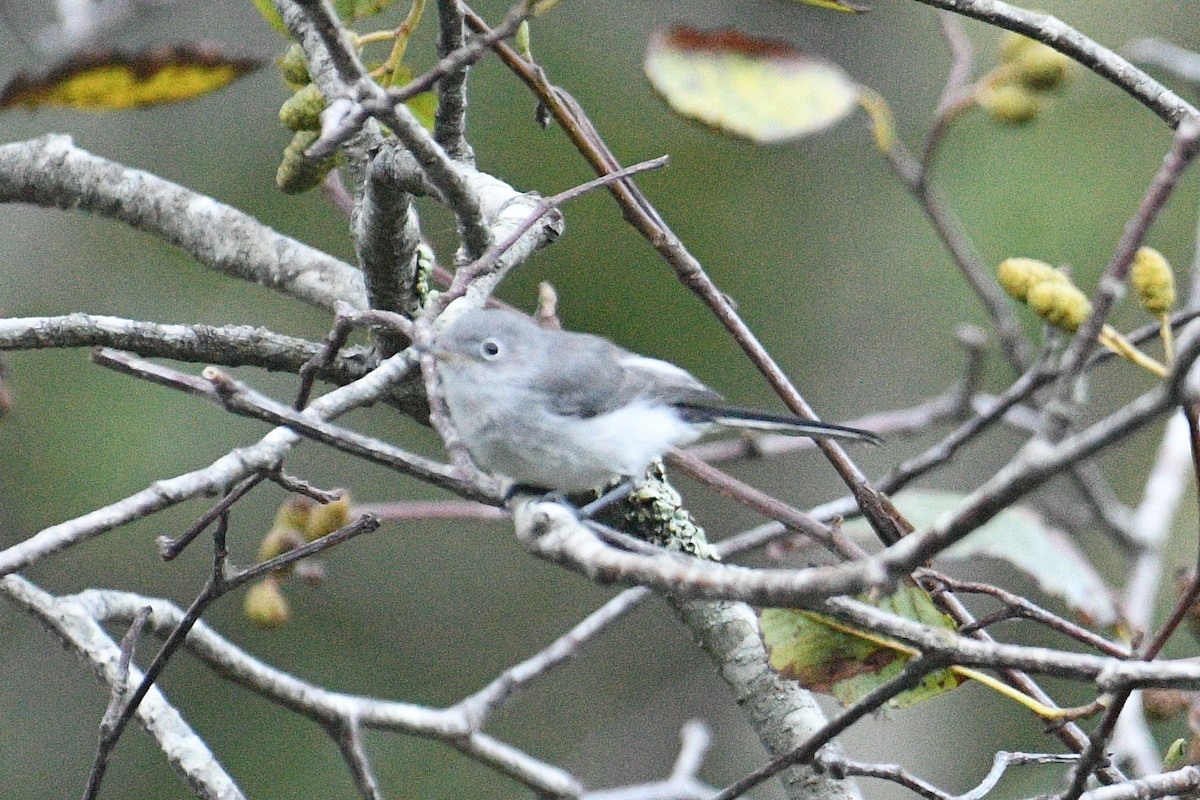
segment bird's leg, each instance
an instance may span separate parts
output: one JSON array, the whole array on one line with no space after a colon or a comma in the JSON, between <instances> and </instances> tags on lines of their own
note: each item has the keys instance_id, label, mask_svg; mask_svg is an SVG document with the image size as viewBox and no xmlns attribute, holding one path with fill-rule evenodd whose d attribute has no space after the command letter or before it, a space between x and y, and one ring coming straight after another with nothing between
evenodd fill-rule
<instances>
[{"instance_id":1,"label":"bird's leg","mask_svg":"<svg viewBox=\"0 0 1200 800\"><path fill-rule=\"evenodd\" d=\"M634 491L636 484L631 478L624 478L617 485L605 492L598 498L580 508L579 513L584 519L591 519L598 513L625 499Z\"/></svg>"},{"instance_id":2,"label":"bird's leg","mask_svg":"<svg viewBox=\"0 0 1200 800\"><path fill-rule=\"evenodd\" d=\"M594 500L582 506L578 506L570 500L565 492L558 490L548 491L544 488L528 484L515 483L505 492L504 503L509 503L518 495L530 495L536 498L538 502L552 502L567 507L581 519L591 519L597 514L626 498L632 493L636 484L632 479L624 479Z\"/></svg>"}]
</instances>

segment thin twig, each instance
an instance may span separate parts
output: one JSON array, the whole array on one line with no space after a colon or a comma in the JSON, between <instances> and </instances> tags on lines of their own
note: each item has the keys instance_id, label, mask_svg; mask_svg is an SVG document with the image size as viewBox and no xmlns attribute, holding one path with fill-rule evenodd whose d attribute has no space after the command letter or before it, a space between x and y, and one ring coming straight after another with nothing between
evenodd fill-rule
<instances>
[{"instance_id":1,"label":"thin twig","mask_svg":"<svg viewBox=\"0 0 1200 800\"><path fill-rule=\"evenodd\" d=\"M920 157L920 170L921 180L927 179L939 146L952 121L970 102L970 94L967 89L973 65L973 48L971 42L958 18L947 11L938 15L939 28L951 56L951 66Z\"/></svg>"},{"instance_id":2,"label":"thin twig","mask_svg":"<svg viewBox=\"0 0 1200 800\"><path fill-rule=\"evenodd\" d=\"M1197 115L1196 109L1172 91L1116 53L1052 16L1018 7L999 0L915 0L920 3L956 13L1016 32L1046 44L1063 53L1130 95L1172 126L1178 125L1184 118Z\"/></svg>"},{"instance_id":3,"label":"thin twig","mask_svg":"<svg viewBox=\"0 0 1200 800\"><path fill-rule=\"evenodd\" d=\"M471 163L475 156L466 136L468 60L473 56L460 54L464 47L465 33L462 10L458 0L437 0L439 27L437 47L440 62L434 67L444 69L444 77L437 81L438 98L434 126L434 139L457 161ZM522 2L519 16L523 21L528 4ZM479 58L487 51L487 45L479 44Z\"/></svg>"},{"instance_id":4,"label":"thin twig","mask_svg":"<svg viewBox=\"0 0 1200 800\"><path fill-rule=\"evenodd\" d=\"M243 479L240 483L225 493L220 500L216 503L191 526L179 536L172 538L164 535L157 537L156 541L160 554L164 561L173 560L199 535L228 511L230 507L266 478L266 474L260 472Z\"/></svg>"},{"instance_id":5,"label":"thin twig","mask_svg":"<svg viewBox=\"0 0 1200 800\"><path fill-rule=\"evenodd\" d=\"M462 712L471 720L472 729L480 730L489 718L504 702L518 691L578 654L582 645L633 611L654 595L649 590L642 588L626 589L593 612L537 654L508 668L485 687L459 701L453 708Z\"/></svg>"},{"instance_id":6,"label":"thin twig","mask_svg":"<svg viewBox=\"0 0 1200 800\"><path fill-rule=\"evenodd\" d=\"M817 763L840 778L855 777L868 777L891 781L930 800L981 800L993 790L1010 766L1074 763L1078 757L1073 754L1029 754L1000 751L995 754L992 767L982 781L973 789L960 795L953 795L913 775L897 765L869 764L848 760L826 752L821 753Z\"/></svg>"},{"instance_id":7,"label":"thin twig","mask_svg":"<svg viewBox=\"0 0 1200 800\"><path fill-rule=\"evenodd\" d=\"M223 515L214 533L214 552L212 569L204 587L172 630L146 670L140 684L113 718L108 730L109 750L114 746L143 699L157 680L171 658L183 643L190 631L210 605L221 596L254 579L336 545L361 533L375 530L379 523L372 517L364 516L339 529L302 546L249 568L229 574L227 562L228 553L225 542L228 515ZM98 750L89 781L82 800L94 800L104 774L108 758Z\"/></svg>"},{"instance_id":8,"label":"thin twig","mask_svg":"<svg viewBox=\"0 0 1200 800\"><path fill-rule=\"evenodd\" d=\"M1092 312L1077 331L1061 361L1056 391L1057 398L1065 403L1070 396L1076 380L1083 370L1091 353L1097 347L1097 338L1121 292L1132 261L1146 234L1172 193L1182 174L1196 154L1200 135L1200 116L1189 117L1181 122L1159 169L1148 187L1133 217L1125 226L1104 274L1091 298ZM1056 428L1048 432L1052 438L1066 430L1066 419L1060 417L1055 420Z\"/></svg>"},{"instance_id":9,"label":"thin twig","mask_svg":"<svg viewBox=\"0 0 1200 800\"><path fill-rule=\"evenodd\" d=\"M776 759L734 782L715 795L710 800L734 800L790 766L811 762L825 745L860 719L879 710L889 701L905 691L914 688L930 673L947 665L943 659L920 656L907 661L901 673L857 700L805 741L804 745L794 751Z\"/></svg>"},{"instance_id":10,"label":"thin twig","mask_svg":"<svg viewBox=\"0 0 1200 800\"><path fill-rule=\"evenodd\" d=\"M791 411L808 420L818 419L816 413L737 312L730 297L718 287L633 181L627 178L611 184L610 190L630 223L659 253L675 272L677 279L704 302ZM619 164L590 121L566 91L550 84L541 68L523 59L503 43L498 41L493 48L509 68L534 91L577 148L599 174L603 175L619 169ZM855 497L871 525L885 543L895 542L911 529L887 496L878 491L836 441L824 440L817 444ZM485 21L467 7L465 14L468 25L481 34L489 30Z\"/></svg>"},{"instance_id":11,"label":"thin twig","mask_svg":"<svg viewBox=\"0 0 1200 800\"><path fill-rule=\"evenodd\" d=\"M566 203L592 191L627 179L636 174L665 167L669 161L668 155L646 160L577 185L555 195L539 199L533 211L501 241L494 244L474 261L458 270L451 285L437 300L433 308L435 313L445 309L452 301L466 294L468 290L479 291L481 286L487 286L481 293L485 296L490 295L490 288L497 284L504 273L497 270L501 257L511 249L534 225ZM487 282L480 281L485 276L491 276Z\"/></svg>"},{"instance_id":12,"label":"thin twig","mask_svg":"<svg viewBox=\"0 0 1200 800\"><path fill-rule=\"evenodd\" d=\"M344 760L348 766L357 789L365 800L385 800L364 747L358 722L352 718L346 723L332 727L328 732L341 751Z\"/></svg>"},{"instance_id":13,"label":"thin twig","mask_svg":"<svg viewBox=\"0 0 1200 800\"><path fill-rule=\"evenodd\" d=\"M802 534L821 544L833 553L843 558L851 560L865 557L865 552L848 538L841 535L839 531L818 521L799 509L789 505L727 474L694 456L674 449L667 455L667 461L670 466L713 489L718 493L781 523L790 531Z\"/></svg>"},{"instance_id":14,"label":"thin twig","mask_svg":"<svg viewBox=\"0 0 1200 800\"><path fill-rule=\"evenodd\" d=\"M1114 732L1119 718L1132 693L1132 687L1127 687L1115 693L1111 705L1092 736L1089 746L1083 753L1079 764L1073 773L1071 785L1062 796L1063 800L1077 800L1086 788L1088 778L1093 770L1106 759L1105 749ZM1182 622L1200 595L1200 545L1195 556L1195 568L1187 587L1176 600L1173 610L1157 633L1137 654L1140 659L1147 662L1153 661ZM1193 404L1185 407L1192 449L1193 464L1196 474L1200 476L1200 405Z\"/></svg>"},{"instance_id":15,"label":"thin twig","mask_svg":"<svg viewBox=\"0 0 1200 800\"><path fill-rule=\"evenodd\" d=\"M1127 658L1132 654L1128 648L1110 641L1037 605L1026 598L989 584L959 580L933 570L924 569L917 572L920 577L929 578L954 592L983 594L994 598L1005 605L1005 611L996 620L1019 617L1036 621L1073 639L1106 654L1119 658ZM992 624L990 618L981 618L972 623L960 627L960 633L966 635L985 628Z\"/></svg>"},{"instance_id":16,"label":"thin twig","mask_svg":"<svg viewBox=\"0 0 1200 800\"><path fill-rule=\"evenodd\" d=\"M110 757L120 735L120 717L129 696L129 682L130 668L136 647L152 611L151 606L143 606L134 617L121 641L119 650L120 654L116 675L110 691L110 700L99 726L99 740L95 757L86 782L83 797L94 797L98 791Z\"/></svg>"}]
</instances>

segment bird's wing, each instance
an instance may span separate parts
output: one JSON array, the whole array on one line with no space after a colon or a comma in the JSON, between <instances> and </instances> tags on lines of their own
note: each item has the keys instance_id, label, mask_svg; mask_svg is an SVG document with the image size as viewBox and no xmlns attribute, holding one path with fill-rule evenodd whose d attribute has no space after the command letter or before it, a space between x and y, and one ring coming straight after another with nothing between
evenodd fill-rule
<instances>
[{"instance_id":1,"label":"bird's wing","mask_svg":"<svg viewBox=\"0 0 1200 800\"><path fill-rule=\"evenodd\" d=\"M721 395L702 383L684 369L665 361L629 353L620 362L623 372L619 393L627 403L639 398L670 405L685 404L703 405L722 402Z\"/></svg>"},{"instance_id":2,"label":"bird's wing","mask_svg":"<svg viewBox=\"0 0 1200 800\"><path fill-rule=\"evenodd\" d=\"M552 367L543 371L536 383L536 390L555 413L565 416L588 418L607 413L639 400L665 404L687 403L706 404L720 401L720 395L705 386L686 371L667 362L633 354L607 342L600 345L594 337L588 337L589 347L572 349L568 358L549 353L541 360Z\"/></svg>"}]
</instances>

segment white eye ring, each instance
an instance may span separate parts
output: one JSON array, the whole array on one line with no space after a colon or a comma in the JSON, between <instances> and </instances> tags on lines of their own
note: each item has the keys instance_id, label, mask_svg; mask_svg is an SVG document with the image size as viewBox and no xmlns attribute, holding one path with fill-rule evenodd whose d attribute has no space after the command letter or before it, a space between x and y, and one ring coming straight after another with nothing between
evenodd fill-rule
<instances>
[{"instance_id":1,"label":"white eye ring","mask_svg":"<svg viewBox=\"0 0 1200 800\"><path fill-rule=\"evenodd\" d=\"M501 356L502 352L502 348L499 341L494 338L489 338L482 341L480 345L480 353L483 358L490 361L495 360Z\"/></svg>"}]
</instances>

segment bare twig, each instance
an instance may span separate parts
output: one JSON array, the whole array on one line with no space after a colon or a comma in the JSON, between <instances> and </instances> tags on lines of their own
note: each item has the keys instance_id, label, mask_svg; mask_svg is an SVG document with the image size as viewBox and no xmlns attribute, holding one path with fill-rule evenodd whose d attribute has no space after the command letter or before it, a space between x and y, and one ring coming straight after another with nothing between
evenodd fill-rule
<instances>
[{"instance_id":1,"label":"bare twig","mask_svg":"<svg viewBox=\"0 0 1200 800\"><path fill-rule=\"evenodd\" d=\"M1095 789L1081 795L1079 800L1154 800L1161 797L1186 796L1194 792L1200 785L1200 767L1186 766L1174 771Z\"/></svg>"},{"instance_id":2,"label":"bare twig","mask_svg":"<svg viewBox=\"0 0 1200 800\"><path fill-rule=\"evenodd\" d=\"M480 730L491 714L516 692L576 655L585 643L637 608L653 595L648 589L634 588L621 592L537 654L507 669L487 686L457 703L453 708L460 711L470 720L473 729Z\"/></svg>"},{"instance_id":3,"label":"bare twig","mask_svg":"<svg viewBox=\"0 0 1200 800\"><path fill-rule=\"evenodd\" d=\"M1009 766L1038 765L1075 762L1077 756L1070 754L1031 754L1000 751L995 754L992 767L982 781L973 789L960 795L953 795L911 774L900 766L854 762L823 752L818 759L818 765L840 777L868 777L891 781L929 800L983 800L997 785Z\"/></svg>"},{"instance_id":4,"label":"bare twig","mask_svg":"<svg viewBox=\"0 0 1200 800\"><path fill-rule=\"evenodd\" d=\"M305 412L295 410L254 391L215 368L207 368L204 374L215 390L216 399L230 411L287 427L303 436L396 470L453 490L465 497L481 501L497 501L501 495L494 480L485 475L475 474L464 478L456 468L443 465L389 444L321 420Z\"/></svg>"},{"instance_id":5,"label":"bare twig","mask_svg":"<svg viewBox=\"0 0 1200 800\"><path fill-rule=\"evenodd\" d=\"M1126 56L1133 60L1165 71L1173 77L1193 83L1200 83L1200 54L1162 39L1150 38L1143 38L1128 43L1124 49Z\"/></svg>"},{"instance_id":6,"label":"bare twig","mask_svg":"<svg viewBox=\"0 0 1200 800\"><path fill-rule=\"evenodd\" d=\"M161 536L155 540L164 561L173 560L201 533L225 514L229 508L265 479L265 473L257 473L244 479L236 486L231 489L190 527L181 534L173 538Z\"/></svg>"},{"instance_id":7,"label":"bare twig","mask_svg":"<svg viewBox=\"0 0 1200 800\"><path fill-rule=\"evenodd\" d=\"M531 228L545 217L556 215L559 207L587 193L623 180L635 174L664 167L668 162L668 156L660 156L601 176L549 197L539 199L530 214L510 231L507 237L491 246L475 260L457 271L450 286L437 300L434 306L435 312L443 310L453 301L470 293L475 296L472 305L481 306L512 266L511 262L505 264L501 260Z\"/></svg>"},{"instance_id":8,"label":"bare twig","mask_svg":"<svg viewBox=\"0 0 1200 800\"><path fill-rule=\"evenodd\" d=\"M139 639L152 611L151 606L143 606L136 614L120 644L120 653L115 678L111 688L110 700L100 724L97 752L86 782L83 796L87 798L95 796L109 759L118 738L123 724L120 720L129 696L130 670L132 659Z\"/></svg>"},{"instance_id":9,"label":"bare twig","mask_svg":"<svg viewBox=\"0 0 1200 800\"><path fill-rule=\"evenodd\" d=\"M471 733L469 721L463 713L333 692L298 679L252 657L211 630L203 621L198 621L183 643L188 649L220 675L326 727L344 725L353 720L364 727L398 731L442 741L542 794L557 796L579 796L584 790L569 774L482 733ZM54 615L52 628L67 630L72 636L77 627L97 630L114 652L116 648L99 627L98 621L129 621L144 604L154 607L151 625L159 636L169 635L183 618L184 612L166 600L107 590L91 590L66 598L52 598L16 575L0 579L0 592L24 605L31 601L33 613ZM173 761L177 755L174 740L164 741L164 747ZM241 794L204 794L204 799L241 798ZM196 754L195 763L186 765L199 771L206 766ZM147 704L159 697L156 687L147 695ZM160 724L171 716L162 713L153 721Z\"/></svg>"},{"instance_id":10,"label":"bare twig","mask_svg":"<svg viewBox=\"0 0 1200 800\"><path fill-rule=\"evenodd\" d=\"M103 683L114 689L119 685L121 652L86 604L75 597L56 598L19 576L11 575L0 579L0 593L37 618L67 646L85 660ZM203 800L245 800L244 795L202 739L187 724L156 687L150 690L136 712L140 723L154 739L168 761L183 775L189 786ZM128 623L136 617L147 604L154 608L149 622L154 628L169 623L171 616L160 603L132 595L120 620ZM140 682L142 673L130 663L127 683ZM180 617L177 608L173 619Z\"/></svg>"},{"instance_id":11,"label":"bare twig","mask_svg":"<svg viewBox=\"0 0 1200 800\"><path fill-rule=\"evenodd\" d=\"M124 728L171 658L210 605L225 594L250 581L338 544L362 533L375 530L379 523L374 518L363 516L343 527L313 541L249 568L228 574L225 542L226 517L222 517L214 536L214 552L213 565L208 581L168 637L148 667L137 689L130 694L118 713L113 715L95 759L82 800L92 800L96 797L108 760L108 754L119 739Z\"/></svg>"},{"instance_id":12,"label":"bare twig","mask_svg":"<svg viewBox=\"0 0 1200 800\"><path fill-rule=\"evenodd\" d=\"M365 800L383 800L383 796L362 742L360 727L357 720L351 719L345 723L334 727L329 732L337 745L350 769L352 777L359 792Z\"/></svg>"},{"instance_id":13,"label":"bare twig","mask_svg":"<svg viewBox=\"0 0 1200 800\"><path fill-rule=\"evenodd\" d=\"M970 40L957 17L945 11L938 16L939 27L951 56L951 66L934 116L932 125L926 138L920 160L920 173L922 181L927 179L939 146L951 122L970 103L970 94L967 90L973 65L973 48Z\"/></svg>"},{"instance_id":14,"label":"bare twig","mask_svg":"<svg viewBox=\"0 0 1200 800\"><path fill-rule=\"evenodd\" d=\"M999 286L991 271L985 264L957 217L952 213L937 190L930 182L921 163L911 154L899 139L894 139L891 146L883 155L895 174L915 198L962 275L983 304L998 338L1001 349L1011 365L1018 370L1025 371L1031 363L1032 353L1015 316L1012 303Z\"/></svg>"},{"instance_id":15,"label":"bare twig","mask_svg":"<svg viewBox=\"0 0 1200 800\"><path fill-rule=\"evenodd\" d=\"M820 543L832 552L846 559L854 559L864 557L864 551L837 530L820 522L804 512L724 473L696 457L680 451L672 451L667 458L669 465L695 480L702 482L717 492L782 523L787 530L805 535Z\"/></svg>"},{"instance_id":16,"label":"bare twig","mask_svg":"<svg viewBox=\"0 0 1200 800\"><path fill-rule=\"evenodd\" d=\"M284 22L310 53L319 47L333 64L336 75L315 76L330 98L351 98L353 104L349 111L355 111L354 105L386 125L415 160L442 200L457 218L467 257L473 259L486 250L493 241L479 193L472 189L459 165L448 156L402 102L394 102L385 90L370 78L354 49L347 40L330 7L324 0L275 0Z\"/></svg>"},{"instance_id":17,"label":"bare twig","mask_svg":"<svg viewBox=\"0 0 1200 800\"><path fill-rule=\"evenodd\" d=\"M385 522L433 520L437 519L458 520L467 519L490 520L500 520L509 518L507 510L500 507L469 501L443 500L445 501L403 501L374 504L356 504L351 509L351 514L370 514Z\"/></svg>"},{"instance_id":18,"label":"bare twig","mask_svg":"<svg viewBox=\"0 0 1200 800\"><path fill-rule=\"evenodd\" d=\"M971 624L960 627L960 633L965 635L985 628L997 621L1014 618L1025 618L1042 624L1103 653L1119 658L1127 658L1132 654L1128 648L1110 641L1037 605L1028 599L992 585L955 579L932 570L924 569L917 573L922 578L928 578L954 592L984 594L992 597L1004 604L1005 609L994 617L982 618Z\"/></svg>"},{"instance_id":19,"label":"bare twig","mask_svg":"<svg viewBox=\"0 0 1200 800\"><path fill-rule=\"evenodd\" d=\"M815 420L818 416L745 322L739 316L730 297L718 287L633 181L627 178L611 184L610 190L630 223L659 253L675 272L677 279L700 298L729 333L791 411L806 419ZM602 175L618 170L620 165L587 117L566 91L550 84L542 70L519 56L501 41L493 48L509 68L529 86L597 172ZM849 488L876 532L885 543L894 542L909 531L909 527L891 501L871 484L838 443L826 439L817 444ZM468 8L465 20L477 32L486 34L489 29L485 21Z\"/></svg>"},{"instance_id":20,"label":"bare twig","mask_svg":"<svg viewBox=\"0 0 1200 800\"><path fill-rule=\"evenodd\" d=\"M680 733L680 748L674 768L666 780L589 792L583 795L579 800L708 800L714 793L714 789L698 779L698 774L711 737L705 725L698 720L690 720L682 726Z\"/></svg>"},{"instance_id":21,"label":"bare twig","mask_svg":"<svg viewBox=\"0 0 1200 800\"><path fill-rule=\"evenodd\" d=\"M1018 7L999 0L915 0L920 3L956 13L1013 31L1042 42L1065 54L1129 94L1172 126L1179 124L1183 118L1197 115L1196 109L1173 92L1114 52L1052 16Z\"/></svg>"},{"instance_id":22,"label":"bare twig","mask_svg":"<svg viewBox=\"0 0 1200 800\"><path fill-rule=\"evenodd\" d=\"M274 470L288 451L299 441L299 435L286 428L277 428L254 445L236 450L218 459L207 467L157 482L146 489L69 521L43 529L33 536L0 551L0 575L6 575L42 558L121 525L197 496L221 491L254 473ZM409 372L411 363L405 355L399 354L386 360L366 375L350 384L330 391L311 403L303 413L308 420L326 420L379 399Z\"/></svg>"},{"instance_id":23,"label":"bare twig","mask_svg":"<svg viewBox=\"0 0 1200 800\"><path fill-rule=\"evenodd\" d=\"M820 751L836 736L864 717L881 709L887 702L903 692L916 687L929 673L948 665L940 658L931 658L923 656L909 660L900 674L870 692L848 707L839 715L805 741L801 747L774 759L769 763L729 785L710 800L733 800L792 765L812 762Z\"/></svg>"},{"instance_id":24,"label":"bare twig","mask_svg":"<svg viewBox=\"0 0 1200 800\"><path fill-rule=\"evenodd\" d=\"M1125 687L1115 694L1111 706L1099 724L1072 777L1071 785L1063 795L1064 800L1075 800L1086 790L1087 780L1093 769L1104 761L1106 747L1114 732L1119 718L1132 693L1132 687ZM1180 593L1168 618L1154 636L1138 653L1138 657L1147 662L1153 661L1185 618L1200 595L1200 546L1196 551L1193 573L1186 589ZM1191 404L1184 407L1184 414L1187 419L1193 466L1196 475L1200 475L1200 404Z\"/></svg>"},{"instance_id":25,"label":"bare twig","mask_svg":"<svg viewBox=\"0 0 1200 800\"><path fill-rule=\"evenodd\" d=\"M1097 337L1123 287L1130 265L1148 230L1174 189L1180 177L1195 155L1200 137L1200 115L1182 120L1162 165L1147 189L1133 218L1126 224L1105 272L1091 298L1092 313L1080 327L1063 356L1056 391L1058 398L1065 401L1069 396L1075 381L1084 368L1089 355L1097 346ZM1059 419L1057 430L1060 435L1065 428L1066 420Z\"/></svg>"},{"instance_id":26,"label":"bare twig","mask_svg":"<svg viewBox=\"0 0 1200 800\"><path fill-rule=\"evenodd\" d=\"M438 43L439 63L434 67L444 69L443 77L437 81L438 102L435 114L434 139L458 162L473 163L474 154L466 136L468 56L460 61L456 58L464 47L465 35L462 13L458 0L437 0L439 22ZM480 46L479 54L486 52L486 46Z\"/></svg>"},{"instance_id":27,"label":"bare twig","mask_svg":"<svg viewBox=\"0 0 1200 800\"><path fill-rule=\"evenodd\" d=\"M418 249L421 243L421 234L412 195L393 182L391 170L380 165L380 156L376 155L367 168L360 201L355 207L353 222L355 248L365 279L370 308L413 315L420 309L417 297ZM385 330L379 333L378 342L383 356L390 356L407 346L407 339L393 331Z\"/></svg>"}]
</instances>

